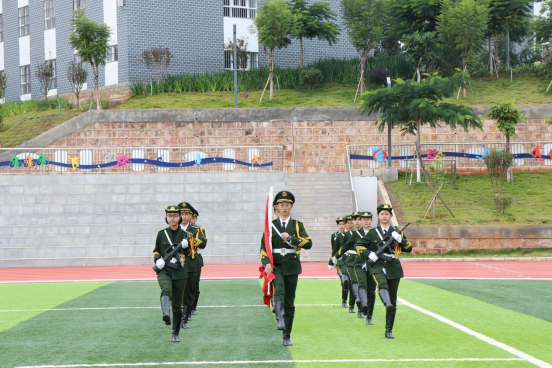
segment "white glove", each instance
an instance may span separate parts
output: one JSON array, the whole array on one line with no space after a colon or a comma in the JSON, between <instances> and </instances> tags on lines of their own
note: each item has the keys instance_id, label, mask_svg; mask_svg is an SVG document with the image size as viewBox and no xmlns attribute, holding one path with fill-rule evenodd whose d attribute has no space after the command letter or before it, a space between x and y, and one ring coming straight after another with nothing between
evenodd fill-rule
<instances>
[{"instance_id":1,"label":"white glove","mask_svg":"<svg viewBox=\"0 0 552 368\"><path fill-rule=\"evenodd\" d=\"M333 270L333 266L332 265L328 265L328 268L329 270Z\"/></svg>"},{"instance_id":2,"label":"white glove","mask_svg":"<svg viewBox=\"0 0 552 368\"><path fill-rule=\"evenodd\" d=\"M380 258L373 252L371 252L368 257L368 258L374 262L375 262Z\"/></svg>"},{"instance_id":3,"label":"white glove","mask_svg":"<svg viewBox=\"0 0 552 368\"><path fill-rule=\"evenodd\" d=\"M400 234L395 231L393 231L391 235L392 235L392 236L396 241L400 243L402 240L402 238Z\"/></svg>"},{"instance_id":4,"label":"white glove","mask_svg":"<svg viewBox=\"0 0 552 368\"><path fill-rule=\"evenodd\" d=\"M163 269L165 265L165 261L161 258L160 258L155 262L157 263L155 263L158 269Z\"/></svg>"},{"instance_id":5,"label":"white glove","mask_svg":"<svg viewBox=\"0 0 552 368\"><path fill-rule=\"evenodd\" d=\"M185 239L180 243L182 244L182 248L185 249L188 247L189 243L187 239Z\"/></svg>"},{"instance_id":6,"label":"white glove","mask_svg":"<svg viewBox=\"0 0 552 368\"><path fill-rule=\"evenodd\" d=\"M335 266L336 263L337 265L337 258L334 256L332 259L332 260Z\"/></svg>"},{"instance_id":7,"label":"white glove","mask_svg":"<svg viewBox=\"0 0 552 368\"><path fill-rule=\"evenodd\" d=\"M368 267L366 263L364 263L361 268L366 271L368 271Z\"/></svg>"}]
</instances>

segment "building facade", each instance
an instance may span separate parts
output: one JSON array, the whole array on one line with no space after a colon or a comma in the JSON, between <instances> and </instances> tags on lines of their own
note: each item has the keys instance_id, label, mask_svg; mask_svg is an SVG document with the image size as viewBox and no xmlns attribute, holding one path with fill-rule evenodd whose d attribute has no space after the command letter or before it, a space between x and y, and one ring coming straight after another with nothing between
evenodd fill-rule
<instances>
[{"instance_id":1,"label":"building facade","mask_svg":"<svg viewBox=\"0 0 552 368\"><path fill-rule=\"evenodd\" d=\"M56 76L50 86L49 96L71 92L71 87L66 75L69 63L77 58L69 43L70 25L73 10L83 9L87 17L99 23L106 23L111 29L110 48L105 66L100 67L99 78L100 86L110 86L132 82L149 80L152 76L142 61L142 52L153 47L161 46L170 48L173 57L167 72L171 74L214 72L232 68L230 56L223 46L233 39L233 25L236 25L238 39L246 39L248 46L247 70L267 64L262 48L252 30L253 19L262 5L263 0L206 0L198 1L176 0L0 0L0 71L6 75L7 81L3 97L8 101L21 101L42 98L43 92L36 74L37 65L49 61L54 68ZM327 42L316 40L304 40L305 64L324 58L351 58L357 55L355 49L349 42L344 28L338 42L330 47ZM296 67L299 63L299 51L298 40L286 48L275 52L275 61L279 67ZM93 83L92 74L88 67L89 75L83 96L92 91ZM340 14L340 0L330 0L332 8ZM341 16L337 19L343 29Z\"/></svg>"}]
</instances>

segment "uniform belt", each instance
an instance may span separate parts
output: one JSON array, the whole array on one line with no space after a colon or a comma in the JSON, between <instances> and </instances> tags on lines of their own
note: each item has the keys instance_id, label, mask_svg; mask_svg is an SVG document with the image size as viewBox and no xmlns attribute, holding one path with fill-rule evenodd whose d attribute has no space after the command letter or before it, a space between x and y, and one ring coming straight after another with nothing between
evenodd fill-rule
<instances>
[{"instance_id":1,"label":"uniform belt","mask_svg":"<svg viewBox=\"0 0 552 368\"><path fill-rule=\"evenodd\" d=\"M276 248L271 251L276 254L280 254L283 256L285 256L287 254L297 253L295 249L281 248Z\"/></svg>"},{"instance_id":2,"label":"uniform belt","mask_svg":"<svg viewBox=\"0 0 552 368\"><path fill-rule=\"evenodd\" d=\"M393 254L383 253L384 256L391 258L395 258L395 254Z\"/></svg>"},{"instance_id":3,"label":"uniform belt","mask_svg":"<svg viewBox=\"0 0 552 368\"><path fill-rule=\"evenodd\" d=\"M352 255L357 255L357 252L353 250L349 250L345 252L345 254Z\"/></svg>"}]
</instances>

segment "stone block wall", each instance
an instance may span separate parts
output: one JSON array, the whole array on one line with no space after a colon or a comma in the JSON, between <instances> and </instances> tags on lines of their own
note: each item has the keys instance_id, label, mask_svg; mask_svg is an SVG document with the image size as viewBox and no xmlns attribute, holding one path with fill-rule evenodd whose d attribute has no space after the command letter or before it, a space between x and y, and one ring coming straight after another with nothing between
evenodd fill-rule
<instances>
[{"instance_id":1,"label":"stone block wall","mask_svg":"<svg viewBox=\"0 0 552 368\"><path fill-rule=\"evenodd\" d=\"M346 121L336 120L297 121L281 120L269 121L219 121L103 122L93 123L82 128L53 143L49 147L136 147L153 146L164 147L187 146L237 146L282 145L284 149L284 168L286 172L306 173L323 172L346 172L346 157L345 148L347 144L367 144L383 147L387 141L387 134L379 132L372 121L350 120ZM494 121L485 119L483 130L472 130L465 132L461 129L440 128L436 129L426 128L422 129L422 142L470 143L498 141L504 141L504 137L498 130ZM545 141L552 141L552 129L544 122L545 118L531 118L518 125L516 136L512 143L528 141L540 142ZM413 143L415 136L403 136L395 129L391 140L396 144Z\"/></svg>"}]
</instances>

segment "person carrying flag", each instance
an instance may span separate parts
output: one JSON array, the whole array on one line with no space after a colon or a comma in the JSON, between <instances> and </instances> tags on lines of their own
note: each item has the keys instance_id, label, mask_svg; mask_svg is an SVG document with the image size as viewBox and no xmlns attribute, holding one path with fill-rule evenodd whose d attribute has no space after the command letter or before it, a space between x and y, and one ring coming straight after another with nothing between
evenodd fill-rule
<instances>
[{"instance_id":1,"label":"person carrying flag","mask_svg":"<svg viewBox=\"0 0 552 368\"><path fill-rule=\"evenodd\" d=\"M261 239L260 256L262 265L267 275L273 273L275 277L273 281L274 291L275 312L277 321L277 330L283 330L283 346L293 346L290 339L295 311L294 303L298 279L298 275L302 272L300 259L297 252L303 249L311 249L312 241L302 222L291 218L290 214L296 199L290 191L281 191L275 196L273 204L277 205L279 213L279 218L271 222L269 230L265 225L265 233ZM272 228L272 235L267 242L264 235ZM268 253L272 256L272 264Z\"/></svg>"}]
</instances>

